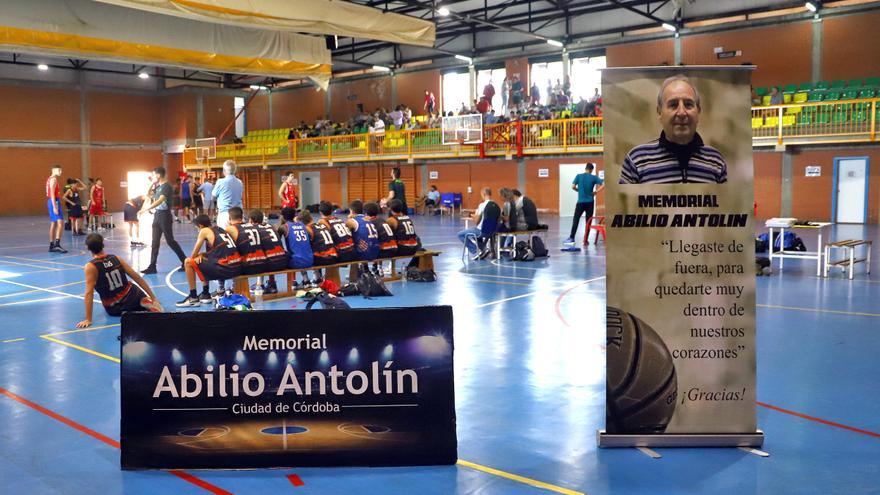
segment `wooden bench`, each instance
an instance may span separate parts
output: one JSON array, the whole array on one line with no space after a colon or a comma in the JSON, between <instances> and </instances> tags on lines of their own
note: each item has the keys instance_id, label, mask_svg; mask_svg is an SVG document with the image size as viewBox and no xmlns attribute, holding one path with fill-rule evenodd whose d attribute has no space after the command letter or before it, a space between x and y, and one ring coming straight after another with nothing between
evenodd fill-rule
<instances>
[{"instance_id":1,"label":"wooden bench","mask_svg":"<svg viewBox=\"0 0 880 495\"><path fill-rule=\"evenodd\" d=\"M547 236L548 228L541 228L543 229L510 231L506 232L496 232L494 241L496 249L496 259L500 260L502 252L508 252L512 257L515 253L516 237L525 235L528 243L531 245L531 235L541 235L546 246L547 242ZM505 237L513 237L512 244L508 247L504 247L502 242Z\"/></svg>"},{"instance_id":2,"label":"wooden bench","mask_svg":"<svg viewBox=\"0 0 880 495\"><path fill-rule=\"evenodd\" d=\"M286 275L285 289L273 294L264 294L263 299L267 301L296 295L293 286L296 273L312 270L324 270L324 280L331 280L339 286L343 285L340 273L341 268L349 267L349 280L355 282L358 278L360 265L364 263L373 263L373 261L354 260L335 264L298 269L288 269L277 271L254 274L240 275L233 280L233 292L248 297L252 302L254 298L250 290L249 279L273 276ZM418 268L421 270L434 269L433 258L440 255L439 251L426 250L409 255L377 259L375 262L391 261L391 275L383 278L384 281L394 281L402 278L397 272L395 263L399 260L404 260L408 262L413 258L418 258L419 262Z\"/></svg>"},{"instance_id":3,"label":"wooden bench","mask_svg":"<svg viewBox=\"0 0 880 495\"><path fill-rule=\"evenodd\" d=\"M849 267L849 279L853 280L853 268L856 263L865 262L866 269L866 273L870 274L870 267L872 240L850 240L852 239L826 244L824 248L824 276L827 277L831 267L838 267L845 271ZM841 260L835 261L831 261L830 257L833 249L842 249L844 252L844 256ZM855 258L856 247L866 245L866 253L864 258Z\"/></svg>"}]
</instances>

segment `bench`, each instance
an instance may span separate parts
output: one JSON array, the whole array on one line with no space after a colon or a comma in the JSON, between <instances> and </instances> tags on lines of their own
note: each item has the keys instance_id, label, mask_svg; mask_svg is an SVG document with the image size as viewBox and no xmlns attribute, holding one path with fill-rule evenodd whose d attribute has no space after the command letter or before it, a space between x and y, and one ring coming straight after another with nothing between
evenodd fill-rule
<instances>
[{"instance_id":1,"label":"bench","mask_svg":"<svg viewBox=\"0 0 880 495\"><path fill-rule=\"evenodd\" d=\"M853 280L853 268L856 263L865 262L866 269L866 273L870 274L870 267L872 240L854 240L850 239L827 244L824 246L824 276L827 277L831 267L838 267L845 271L849 267L849 279ZM844 252L844 257L837 261L831 261L831 255L833 249L842 249ZM866 245L866 254L864 258L855 258L856 247Z\"/></svg>"},{"instance_id":2,"label":"bench","mask_svg":"<svg viewBox=\"0 0 880 495\"><path fill-rule=\"evenodd\" d=\"M250 291L249 279L283 275L286 275L286 283L282 291L280 286L277 294L264 294L263 299L267 301L280 298L294 296L293 283L296 273L312 270L324 270L324 280L331 280L339 286L343 285L340 273L340 268L349 267L349 280L353 282L357 280L359 275L359 268L362 263L372 263L373 261L356 260L328 265L297 269L290 268L278 271L236 276L233 282L233 292L248 297L252 302L254 298ZM419 262L418 269L423 270L434 269L433 258L440 255L439 251L426 250L409 255L377 259L376 262L391 261L391 275L383 278L384 281L394 281L402 278L397 272L395 263L399 260L404 260L408 262L413 258L418 258Z\"/></svg>"},{"instance_id":3,"label":"bench","mask_svg":"<svg viewBox=\"0 0 880 495\"><path fill-rule=\"evenodd\" d=\"M548 228L538 228L540 229L528 230L524 230L501 232L496 232L495 237L496 259L500 260L502 252L508 252L512 257L515 253L515 246L517 242L517 236L526 236L527 241L531 247L531 235L541 235L546 246L547 242L547 236ZM508 237L512 237L512 241L509 247L503 247L503 240Z\"/></svg>"}]
</instances>

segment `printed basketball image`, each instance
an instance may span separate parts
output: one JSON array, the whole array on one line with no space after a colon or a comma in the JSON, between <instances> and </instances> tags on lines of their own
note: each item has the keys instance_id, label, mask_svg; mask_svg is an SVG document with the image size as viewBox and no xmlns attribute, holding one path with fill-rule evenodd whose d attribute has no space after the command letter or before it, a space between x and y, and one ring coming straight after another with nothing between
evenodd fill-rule
<instances>
[{"instance_id":1,"label":"printed basketball image","mask_svg":"<svg viewBox=\"0 0 880 495\"><path fill-rule=\"evenodd\" d=\"M607 353L606 428L608 433L643 434L664 432L674 412L677 393L677 380L673 361L669 351L659 335L646 323L632 314L613 307L607 307Z\"/></svg>"}]
</instances>

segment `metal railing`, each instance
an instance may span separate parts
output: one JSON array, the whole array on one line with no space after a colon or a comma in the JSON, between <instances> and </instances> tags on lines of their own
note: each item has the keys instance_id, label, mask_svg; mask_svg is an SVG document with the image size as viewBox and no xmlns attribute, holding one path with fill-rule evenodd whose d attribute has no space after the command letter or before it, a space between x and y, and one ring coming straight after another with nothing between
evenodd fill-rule
<instances>
[{"instance_id":1,"label":"metal railing","mask_svg":"<svg viewBox=\"0 0 880 495\"><path fill-rule=\"evenodd\" d=\"M483 145L442 144L442 129L425 129L386 131L384 135L358 134L265 142L256 142L217 146L215 158L198 161L194 147L184 150L184 163L189 168L219 167L226 159L234 159L241 166L260 166L321 163L493 156L514 156L600 152L603 148L603 118L572 118L568 119L485 125ZM753 146L769 146L792 144L873 142L877 140L880 98L870 99L812 102L752 108Z\"/></svg>"}]
</instances>

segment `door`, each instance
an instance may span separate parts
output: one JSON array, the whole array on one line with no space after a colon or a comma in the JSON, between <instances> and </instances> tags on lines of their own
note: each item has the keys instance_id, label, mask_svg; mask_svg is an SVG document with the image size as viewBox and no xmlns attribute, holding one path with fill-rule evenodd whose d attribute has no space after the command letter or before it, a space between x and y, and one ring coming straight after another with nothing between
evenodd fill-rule
<instances>
[{"instance_id":1,"label":"door","mask_svg":"<svg viewBox=\"0 0 880 495\"><path fill-rule=\"evenodd\" d=\"M836 196L835 207L836 212L835 221L839 223L865 223L867 210L867 195L868 159L864 157L854 157L852 158L841 158L835 159Z\"/></svg>"},{"instance_id":2,"label":"door","mask_svg":"<svg viewBox=\"0 0 880 495\"><path fill-rule=\"evenodd\" d=\"M301 209L309 205L317 204L321 201L320 188L320 172L300 172L299 177Z\"/></svg>"},{"instance_id":3,"label":"door","mask_svg":"<svg viewBox=\"0 0 880 495\"><path fill-rule=\"evenodd\" d=\"M560 216L567 217L573 216L578 197L578 193L572 190L571 186L574 179L579 173L585 172L585 162L578 164L559 164L559 212Z\"/></svg>"}]
</instances>

